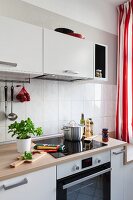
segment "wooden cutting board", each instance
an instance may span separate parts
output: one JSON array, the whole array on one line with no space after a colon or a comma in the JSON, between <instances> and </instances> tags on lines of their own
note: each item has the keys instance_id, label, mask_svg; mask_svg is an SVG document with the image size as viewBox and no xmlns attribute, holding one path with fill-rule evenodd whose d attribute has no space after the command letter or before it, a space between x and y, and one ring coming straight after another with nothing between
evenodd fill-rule
<instances>
[{"instance_id":1,"label":"wooden cutting board","mask_svg":"<svg viewBox=\"0 0 133 200\"><path fill-rule=\"evenodd\" d=\"M18 160L10 164L10 167L14 168L19 166L24 163L31 163L35 162L43 157L48 153L44 152L39 154L37 153L38 154L33 154L32 156L32 160L23 160L22 157L23 156L21 156L17 158Z\"/></svg>"}]
</instances>

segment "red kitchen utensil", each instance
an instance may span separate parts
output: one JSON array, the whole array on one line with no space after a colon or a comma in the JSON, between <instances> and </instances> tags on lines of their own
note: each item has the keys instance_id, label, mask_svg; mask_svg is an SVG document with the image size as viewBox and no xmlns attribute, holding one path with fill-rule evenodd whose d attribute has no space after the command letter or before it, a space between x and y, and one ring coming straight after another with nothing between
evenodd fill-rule
<instances>
[{"instance_id":1,"label":"red kitchen utensil","mask_svg":"<svg viewBox=\"0 0 133 200\"><path fill-rule=\"evenodd\" d=\"M68 35L69 35L80 38L80 39L84 39L86 38L82 35L78 33L68 33Z\"/></svg>"},{"instance_id":2,"label":"red kitchen utensil","mask_svg":"<svg viewBox=\"0 0 133 200\"><path fill-rule=\"evenodd\" d=\"M17 100L21 102L30 101L30 96L28 92L27 91L24 86L23 86L21 90L16 97Z\"/></svg>"}]
</instances>

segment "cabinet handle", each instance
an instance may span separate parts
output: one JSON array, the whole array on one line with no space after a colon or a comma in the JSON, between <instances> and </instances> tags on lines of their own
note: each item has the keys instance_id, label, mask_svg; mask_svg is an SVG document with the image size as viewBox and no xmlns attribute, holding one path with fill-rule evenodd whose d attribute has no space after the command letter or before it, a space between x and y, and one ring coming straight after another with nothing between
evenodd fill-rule
<instances>
[{"instance_id":1,"label":"cabinet handle","mask_svg":"<svg viewBox=\"0 0 133 200\"><path fill-rule=\"evenodd\" d=\"M0 61L0 64L7 65L14 67L18 66L17 65L17 63L8 62L2 61Z\"/></svg>"},{"instance_id":2,"label":"cabinet handle","mask_svg":"<svg viewBox=\"0 0 133 200\"><path fill-rule=\"evenodd\" d=\"M80 73L72 70L64 70L63 73L72 74L78 74Z\"/></svg>"},{"instance_id":3,"label":"cabinet handle","mask_svg":"<svg viewBox=\"0 0 133 200\"><path fill-rule=\"evenodd\" d=\"M28 182L27 178L24 178L23 180L18 183L13 184L8 186L4 185L3 186L4 190L14 189L13 188L29 183Z\"/></svg>"},{"instance_id":4,"label":"cabinet handle","mask_svg":"<svg viewBox=\"0 0 133 200\"><path fill-rule=\"evenodd\" d=\"M118 152L113 152L114 155L118 155L124 153L126 151L124 149Z\"/></svg>"}]
</instances>

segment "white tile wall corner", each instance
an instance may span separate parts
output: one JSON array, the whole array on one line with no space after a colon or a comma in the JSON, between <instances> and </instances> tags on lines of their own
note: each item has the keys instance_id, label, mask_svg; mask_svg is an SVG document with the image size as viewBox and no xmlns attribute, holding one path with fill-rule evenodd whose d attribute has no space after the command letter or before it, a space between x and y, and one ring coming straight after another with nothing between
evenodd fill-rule
<instances>
[{"instance_id":1,"label":"white tile wall corner","mask_svg":"<svg viewBox=\"0 0 133 200\"><path fill-rule=\"evenodd\" d=\"M15 99L13 106L15 112L18 116L18 120L25 119L30 116L36 126L43 126L44 135L60 133L63 125L67 123L71 120L75 120L78 124L79 123L82 111L85 115L85 118L93 117L94 125L94 130L95 134L101 133L101 128L105 127L109 128L110 132L115 130L115 116L116 94L116 85L97 84L88 82L75 82L71 83L54 81L42 80L32 80L30 84L24 84L31 96L31 102L21 103ZM8 133L8 126L11 122L5 118L4 101L4 84L0 82L0 142L14 140ZM10 111L10 84L8 84L9 88L8 97L8 114ZM15 87L15 95L21 90L21 86L20 88Z\"/></svg>"}]
</instances>

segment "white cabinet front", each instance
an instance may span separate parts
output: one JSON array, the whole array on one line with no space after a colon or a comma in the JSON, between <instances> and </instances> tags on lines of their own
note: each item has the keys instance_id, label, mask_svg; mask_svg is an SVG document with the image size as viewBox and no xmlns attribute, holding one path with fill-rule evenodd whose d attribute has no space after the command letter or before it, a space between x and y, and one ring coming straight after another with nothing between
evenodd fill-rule
<instances>
[{"instance_id":1,"label":"white cabinet front","mask_svg":"<svg viewBox=\"0 0 133 200\"><path fill-rule=\"evenodd\" d=\"M50 74L65 75L74 76L78 77L93 78L93 71L94 73L93 66L93 49L94 47L92 43L89 43L85 38L85 40L77 38L64 34L56 32L52 30L50 30L44 29L44 73Z\"/></svg>"},{"instance_id":2,"label":"white cabinet front","mask_svg":"<svg viewBox=\"0 0 133 200\"><path fill-rule=\"evenodd\" d=\"M133 198L133 163L131 163L126 165L125 166L124 181L124 200L132 200Z\"/></svg>"},{"instance_id":3,"label":"white cabinet front","mask_svg":"<svg viewBox=\"0 0 133 200\"><path fill-rule=\"evenodd\" d=\"M10 199L17 200L56 200L56 167L53 167L38 171L28 174L18 177L3 181L0 182L0 200L12 200Z\"/></svg>"},{"instance_id":4,"label":"white cabinet front","mask_svg":"<svg viewBox=\"0 0 133 200\"><path fill-rule=\"evenodd\" d=\"M124 200L124 174L123 157L123 148L118 148L111 151L111 165L112 169L111 176L111 200Z\"/></svg>"},{"instance_id":5,"label":"white cabinet front","mask_svg":"<svg viewBox=\"0 0 133 200\"><path fill-rule=\"evenodd\" d=\"M33 74L38 73L36 74L41 74L43 69L42 68L42 28L16 20L4 17L0 17L0 71L5 71L29 73Z\"/></svg>"}]
</instances>

